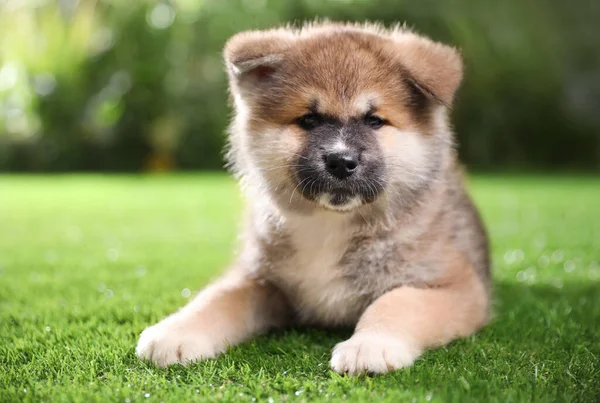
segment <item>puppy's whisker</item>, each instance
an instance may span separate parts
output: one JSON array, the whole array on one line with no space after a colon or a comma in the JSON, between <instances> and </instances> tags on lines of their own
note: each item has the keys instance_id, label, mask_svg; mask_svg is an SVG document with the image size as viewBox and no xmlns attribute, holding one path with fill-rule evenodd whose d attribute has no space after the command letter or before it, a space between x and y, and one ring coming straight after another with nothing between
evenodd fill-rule
<instances>
[{"instance_id":1,"label":"puppy's whisker","mask_svg":"<svg viewBox=\"0 0 600 403\"><path fill-rule=\"evenodd\" d=\"M281 169L292 168L299 168L303 167L303 165L289 164L291 165L287 165L273 166L266 169L263 171L269 171Z\"/></svg>"},{"instance_id":2,"label":"puppy's whisker","mask_svg":"<svg viewBox=\"0 0 600 403\"><path fill-rule=\"evenodd\" d=\"M295 186L289 199L288 204L291 204L293 197L295 192L301 184L305 181L309 179L310 178L305 178Z\"/></svg>"},{"instance_id":3,"label":"puppy's whisker","mask_svg":"<svg viewBox=\"0 0 600 403\"><path fill-rule=\"evenodd\" d=\"M358 213L363 219L365 223L366 224L368 225L369 223L365 216L364 215L361 211L361 208L359 208L356 210Z\"/></svg>"},{"instance_id":4,"label":"puppy's whisker","mask_svg":"<svg viewBox=\"0 0 600 403\"><path fill-rule=\"evenodd\" d=\"M307 182L302 189L301 192L304 193L305 189L306 188L308 184L314 183L315 180L314 180Z\"/></svg>"}]
</instances>

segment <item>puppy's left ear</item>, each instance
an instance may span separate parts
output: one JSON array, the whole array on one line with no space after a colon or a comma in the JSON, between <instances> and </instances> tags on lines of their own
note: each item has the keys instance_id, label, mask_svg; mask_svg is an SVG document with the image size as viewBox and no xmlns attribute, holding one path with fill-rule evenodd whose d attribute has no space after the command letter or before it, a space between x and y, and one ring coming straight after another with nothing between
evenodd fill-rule
<instances>
[{"instance_id":1,"label":"puppy's left ear","mask_svg":"<svg viewBox=\"0 0 600 403\"><path fill-rule=\"evenodd\" d=\"M463 73L463 64L460 54L455 48L435 42L411 32L402 31L392 34L396 55L399 59L400 64L404 67L409 76L408 78L412 83L416 87L428 97L446 106L450 106L462 79Z\"/></svg>"},{"instance_id":2,"label":"puppy's left ear","mask_svg":"<svg viewBox=\"0 0 600 403\"><path fill-rule=\"evenodd\" d=\"M268 84L272 76L277 70L284 58L284 53L293 43L296 37L288 30L280 29L263 31L248 31L237 34L228 40L224 50L224 56L232 88L242 90L256 90Z\"/></svg>"}]
</instances>

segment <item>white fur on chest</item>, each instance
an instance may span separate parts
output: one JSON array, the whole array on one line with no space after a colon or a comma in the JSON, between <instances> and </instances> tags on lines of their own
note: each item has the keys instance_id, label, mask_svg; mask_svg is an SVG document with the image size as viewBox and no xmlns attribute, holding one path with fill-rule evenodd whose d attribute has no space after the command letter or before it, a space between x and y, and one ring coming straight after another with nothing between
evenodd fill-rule
<instances>
[{"instance_id":1,"label":"white fur on chest","mask_svg":"<svg viewBox=\"0 0 600 403\"><path fill-rule=\"evenodd\" d=\"M287 260L282 267L278 267L276 275L289 291L291 299L302 321L330 325L355 323L361 313L362 305L348 285L339 263L345 252L352 237L353 227L349 224L348 215L331 212L319 212L310 216L292 216L286 220L285 226L295 252L292 259Z\"/></svg>"}]
</instances>

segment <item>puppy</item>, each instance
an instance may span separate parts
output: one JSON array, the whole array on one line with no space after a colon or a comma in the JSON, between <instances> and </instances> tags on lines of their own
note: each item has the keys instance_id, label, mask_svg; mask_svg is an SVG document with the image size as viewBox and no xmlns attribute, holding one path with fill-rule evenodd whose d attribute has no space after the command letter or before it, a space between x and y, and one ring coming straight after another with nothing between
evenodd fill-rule
<instances>
[{"instance_id":1,"label":"puppy","mask_svg":"<svg viewBox=\"0 0 600 403\"><path fill-rule=\"evenodd\" d=\"M228 41L224 53L236 115L230 127L229 160L247 199L247 217L239 256L229 271L183 308L142 333L136 351L138 356L162 366L212 358L254 335L286 325L356 326L352 337L334 347L330 365L338 373L383 373L411 365L425 350L474 333L488 321L490 301L490 268L486 235L477 212L466 193L456 159L447 113L462 77L462 61L456 49L431 41L404 28L385 29L381 26L326 23L309 24L300 29L285 28L238 33Z\"/></svg>"}]
</instances>

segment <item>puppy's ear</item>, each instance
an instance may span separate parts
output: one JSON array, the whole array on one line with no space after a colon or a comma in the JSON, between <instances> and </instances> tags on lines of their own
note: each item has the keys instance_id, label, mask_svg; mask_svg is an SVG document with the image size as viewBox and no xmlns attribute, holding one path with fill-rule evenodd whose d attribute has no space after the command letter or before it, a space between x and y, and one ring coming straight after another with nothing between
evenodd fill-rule
<instances>
[{"instance_id":1,"label":"puppy's ear","mask_svg":"<svg viewBox=\"0 0 600 403\"><path fill-rule=\"evenodd\" d=\"M293 44L295 37L291 32L283 29L277 29L266 31L248 31L237 34L228 40L224 52L224 56L230 80L233 86L243 90L267 84L283 60L285 51Z\"/></svg>"},{"instance_id":2,"label":"puppy's ear","mask_svg":"<svg viewBox=\"0 0 600 403\"><path fill-rule=\"evenodd\" d=\"M463 66L461 56L457 50L449 46L434 42L411 32L402 31L391 35L394 41L395 53L400 63L404 67L407 80L427 97L449 107L452 103L456 91L462 79L463 73Z\"/></svg>"}]
</instances>

